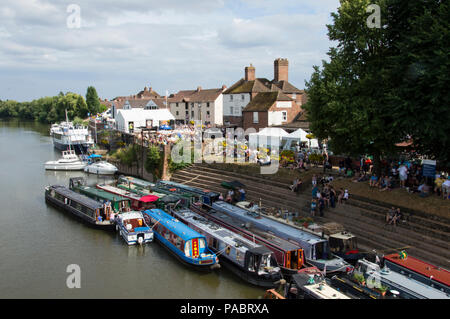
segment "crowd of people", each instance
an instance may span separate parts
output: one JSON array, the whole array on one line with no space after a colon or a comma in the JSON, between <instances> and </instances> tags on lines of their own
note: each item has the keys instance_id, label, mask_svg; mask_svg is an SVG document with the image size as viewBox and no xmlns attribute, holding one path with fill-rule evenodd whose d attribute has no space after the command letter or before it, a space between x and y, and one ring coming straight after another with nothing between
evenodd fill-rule
<instances>
[{"instance_id":1,"label":"crowd of people","mask_svg":"<svg viewBox=\"0 0 450 319\"><path fill-rule=\"evenodd\" d=\"M324 208L335 208L337 204L344 204L349 198L349 192L347 189L339 188L339 190L336 190L331 183L335 178L331 175L316 176L315 173L312 178L312 192L311 211L311 215L315 216L318 211L320 217L324 217Z\"/></svg>"}]
</instances>

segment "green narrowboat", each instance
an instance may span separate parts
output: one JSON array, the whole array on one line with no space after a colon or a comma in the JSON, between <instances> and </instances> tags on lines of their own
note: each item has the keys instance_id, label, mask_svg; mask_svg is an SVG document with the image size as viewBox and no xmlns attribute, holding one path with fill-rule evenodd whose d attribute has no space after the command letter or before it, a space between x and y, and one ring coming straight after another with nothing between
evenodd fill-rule
<instances>
[{"instance_id":1,"label":"green narrowboat","mask_svg":"<svg viewBox=\"0 0 450 319\"><path fill-rule=\"evenodd\" d=\"M115 213L120 213L125 211L129 211L131 206L131 199L127 198L107 192L103 190L93 187L86 186L84 178L80 177L75 178L70 178L69 187L72 190L102 203L110 202L112 208Z\"/></svg>"}]
</instances>

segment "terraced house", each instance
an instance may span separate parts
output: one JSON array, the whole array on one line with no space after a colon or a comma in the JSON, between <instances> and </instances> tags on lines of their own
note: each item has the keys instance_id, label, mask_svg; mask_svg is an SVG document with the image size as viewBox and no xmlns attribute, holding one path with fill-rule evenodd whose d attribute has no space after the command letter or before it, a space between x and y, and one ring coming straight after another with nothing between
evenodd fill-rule
<instances>
[{"instance_id":1,"label":"terraced house","mask_svg":"<svg viewBox=\"0 0 450 319\"><path fill-rule=\"evenodd\" d=\"M289 82L289 63L287 59L278 59L274 61L274 79L271 81L265 78L256 78L256 69L251 65L245 68L245 77L234 84L227 90L223 93L224 97L224 125L231 127L242 127L246 129L250 127L261 128L269 126L286 124L292 122L299 114L302 110L301 107L305 99L305 92L297 88ZM259 97L260 93L264 93Z\"/></svg>"},{"instance_id":2,"label":"terraced house","mask_svg":"<svg viewBox=\"0 0 450 319\"><path fill-rule=\"evenodd\" d=\"M191 121L200 121L206 125L210 125L214 127L223 125L223 91L226 90L226 85L221 88L211 89L202 89L202 87L198 87L197 90L184 90L172 95L168 99L168 104L171 112L178 123L187 123Z\"/></svg>"}]
</instances>

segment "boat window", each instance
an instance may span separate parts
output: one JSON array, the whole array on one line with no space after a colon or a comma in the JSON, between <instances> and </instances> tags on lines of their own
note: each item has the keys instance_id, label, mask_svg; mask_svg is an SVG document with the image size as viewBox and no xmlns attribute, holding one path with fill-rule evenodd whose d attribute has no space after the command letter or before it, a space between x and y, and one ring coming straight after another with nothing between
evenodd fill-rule
<instances>
[{"instance_id":1,"label":"boat window","mask_svg":"<svg viewBox=\"0 0 450 319\"><path fill-rule=\"evenodd\" d=\"M200 249L204 249L206 245L205 244L205 240L201 238L199 240L199 247Z\"/></svg>"},{"instance_id":2,"label":"boat window","mask_svg":"<svg viewBox=\"0 0 450 319\"><path fill-rule=\"evenodd\" d=\"M248 270L253 272L255 271L255 267L254 266L255 260L254 255L250 255L249 257Z\"/></svg>"},{"instance_id":3,"label":"boat window","mask_svg":"<svg viewBox=\"0 0 450 319\"><path fill-rule=\"evenodd\" d=\"M185 247L185 253L186 257L190 257L191 255L191 242L190 240L186 242Z\"/></svg>"}]
</instances>

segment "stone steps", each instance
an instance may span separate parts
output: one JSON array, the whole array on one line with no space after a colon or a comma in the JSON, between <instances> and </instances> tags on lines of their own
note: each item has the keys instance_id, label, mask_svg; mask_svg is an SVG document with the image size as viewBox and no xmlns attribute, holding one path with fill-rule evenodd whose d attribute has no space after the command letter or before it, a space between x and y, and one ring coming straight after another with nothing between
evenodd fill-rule
<instances>
[{"instance_id":1,"label":"stone steps","mask_svg":"<svg viewBox=\"0 0 450 319\"><path fill-rule=\"evenodd\" d=\"M325 209L325 219L317 218L327 222L334 221L343 224L345 228L358 236L358 243L368 247L380 250L411 246L408 250L410 254L439 265L449 267L449 233L442 230L449 229L447 224L434 220L425 220L421 217L416 215L410 216L411 220L406 225L402 224L393 230L384 227L384 222L387 209L378 205L352 195L347 205L340 205L335 209ZM224 181L238 180L246 185L247 199L258 202L260 197L264 206L268 207L285 208L304 216L309 216L309 208L311 197L309 189L298 195L291 192L288 188L291 184L278 183L254 176L246 176L232 172L224 171L198 165L194 165L188 168L174 173L172 180L196 187L207 188L213 191L225 193L226 189L219 184ZM439 229L430 228L435 226Z\"/></svg>"}]
</instances>

